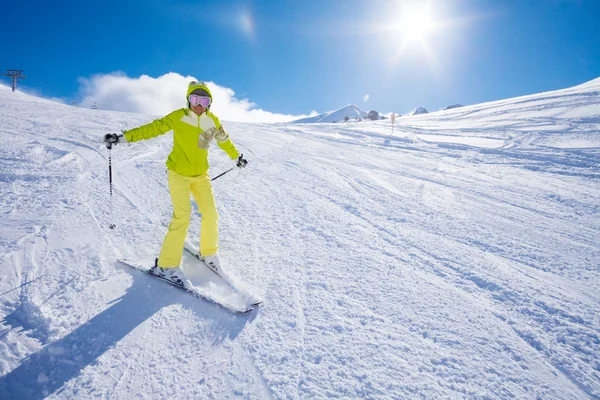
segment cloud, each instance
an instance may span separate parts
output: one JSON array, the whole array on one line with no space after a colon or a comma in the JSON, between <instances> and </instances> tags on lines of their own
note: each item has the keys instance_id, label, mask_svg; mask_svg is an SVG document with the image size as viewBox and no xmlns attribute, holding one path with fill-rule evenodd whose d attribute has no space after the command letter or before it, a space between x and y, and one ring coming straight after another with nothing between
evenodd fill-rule
<instances>
[{"instance_id":1,"label":"cloud","mask_svg":"<svg viewBox=\"0 0 600 400\"><path fill-rule=\"evenodd\" d=\"M363 100L364 102L368 102L370 97L369 93L368 95L367 93L365 96L364 94Z\"/></svg>"},{"instance_id":2,"label":"cloud","mask_svg":"<svg viewBox=\"0 0 600 400\"><path fill-rule=\"evenodd\" d=\"M79 92L82 106L90 106L94 103L101 109L134 112L155 115L165 115L178 108L186 107L187 103L185 97L188 83L197 78L190 76L183 76L177 73L171 72L155 78L145 75L135 78L131 78L120 72L115 73L95 75L89 78L79 78L80 87ZM256 104L245 98L241 99L235 98L235 90L218 85L213 82L206 82L213 96L213 104L210 109L221 119L227 121L250 122L285 122L305 117L307 115L293 115L272 113L258 108ZM314 110L311 115L315 115Z\"/></svg>"}]
</instances>

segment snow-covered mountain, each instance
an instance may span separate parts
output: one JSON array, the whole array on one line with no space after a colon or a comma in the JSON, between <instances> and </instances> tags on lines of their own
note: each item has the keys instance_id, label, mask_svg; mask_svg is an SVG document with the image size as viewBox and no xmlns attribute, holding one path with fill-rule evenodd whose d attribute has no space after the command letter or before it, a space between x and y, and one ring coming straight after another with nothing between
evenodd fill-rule
<instances>
[{"instance_id":1,"label":"snow-covered mountain","mask_svg":"<svg viewBox=\"0 0 600 400\"><path fill-rule=\"evenodd\" d=\"M426 114L430 112L426 109L427 108L422 107L418 107L412 114L413 115L417 115Z\"/></svg>"},{"instance_id":2,"label":"snow-covered mountain","mask_svg":"<svg viewBox=\"0 0 600 400\"><path fill-rule=\"evenodd\" d=\"M600 79L576 87L397 120L392 135L390 119L362 124L224 124L234 141L250 161L247 167L212 182L220 215L220 254L229 273L266 302L258 311L241 316L198 299L117 262L122 257L150 264L159 250L171 213L165 163L173 141L170 133L149 141L117 146L112 150L114 192L112 205L109 198L108 151L100 141L104 134L150 122L153 116L76 108L28 96L0 86L0 141L0 399L175 398L214 399L327 398L412 399L416 398L563 399L595 399L600 398L600 91ZM233 162L215 145L210 154L212 176L230 168ZM191 243L199 240L199 215L194 211L189 233ZM199 273L199 265L187 256L181 266L191 277Z\"/></svg>"},{"instance_id":3,"label":"snow-covered mountain","mask_svg":"<svg viewBox=\"0 0 600 400\"><path fill-rule=\"evenodd\" d=\"M293 123L323 123L344 122L346 117L350 120L366 119L368 113L361 109L357 106L352 104L341 108L337 110L324 113L316 116L299 119L292 122Z\"/></svg>"}]
</instances>

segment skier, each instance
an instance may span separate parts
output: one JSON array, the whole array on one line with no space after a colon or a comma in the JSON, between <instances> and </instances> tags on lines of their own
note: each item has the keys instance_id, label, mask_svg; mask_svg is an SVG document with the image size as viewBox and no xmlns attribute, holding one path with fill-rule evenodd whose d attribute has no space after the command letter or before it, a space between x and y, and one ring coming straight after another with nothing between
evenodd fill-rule
<instances>
[{"instance_id":1,"label":"skier","mask_svg":"<svg viewBox=\"0 0 600 400\"><path fill-rule=\"evenodd\" d=\"M248 162L238 151L217 117L210 110L212 95L205 82L193 81L189 83L186 96L188 107L176 110L166 116L151 123L134 129L123 131L122 135L112 134L105 135L104 141L107 146L124 141L131 142L153 138L172 130L174 143L166 164L168 169L168 184L173 205L173 215L158 258L151 272L156 275L169 280L181 286L187 287L189 283L179 266L181 261L191 213L190 191L197 203L202 216L201 227L200 253L205 263L214 270L221 271L221 262L218 253L218 215L210 179L208 175L208 150L213 137L221 149L225 151L236 164L238 168L244 168Z\"/></svg>"}]
</instances>

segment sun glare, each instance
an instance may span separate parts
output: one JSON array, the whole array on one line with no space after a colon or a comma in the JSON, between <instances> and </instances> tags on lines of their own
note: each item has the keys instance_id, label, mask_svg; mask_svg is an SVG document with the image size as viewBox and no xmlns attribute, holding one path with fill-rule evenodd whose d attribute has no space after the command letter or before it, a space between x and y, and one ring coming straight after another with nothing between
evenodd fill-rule
<instances>
[{"instance_id":1,"label":"sun glare","mask_svg":"<svg viewBox=\"0 0 600 400\"><path fill-rule=\"evenodd\" d=\"M409 6L405 6L401 14L397 28L405 42L412 42L417 41L421 42L427 39L428 34L432 33L435 28L435 22L432 14L428 7L421 5L413 5Z\"/></svg>"},{"instance_id":2,"label":"sun glare","mask_svg":"<svg viewBox=\"0 0 600 400\"><path fill-rule=\"evenodd\" d=\"M238 21L239 27L244 34L248 37L252 38L254 35L254 20L250 11L248 10L244 10L239 14Z\"/></svg>"},{"instance_id":3,"label":"sun glare","mask_svg":"<svg viewBox=\"0 0 600 400\"><path fill-rule=\"evenodd\" d=\"M394 68L400 60L406 60L405 55L410 54L415 54L413 50L417 50L425 56L428 66L433 70L439 70L436 54L437 33L448 27L448 21L441 20L444 9L438 0L397 0L387 11L387 22L381 25L385 31L386 41L394 48L390 60L390 67Z\"/></svg>"}]
</instances>

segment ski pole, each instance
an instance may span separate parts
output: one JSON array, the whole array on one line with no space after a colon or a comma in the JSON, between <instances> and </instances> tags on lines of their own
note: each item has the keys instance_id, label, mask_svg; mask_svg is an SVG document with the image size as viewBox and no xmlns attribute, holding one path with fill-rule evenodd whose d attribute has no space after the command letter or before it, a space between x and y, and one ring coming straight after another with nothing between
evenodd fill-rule
<instances>
[{"instance_id":1,"label":"ski pole","mask_svg":"<svg viewBox=\"0 0 600 400\"><path fill-rule=\"evenodd\" d=\"M111 145L107 145L109 152L108 162L109 168L109 176L110 198L110 215L109 228L114 230L116 226L113 222L113 193L112 172L112 158L111 154L112 148L112 143Z\"/></svg>"},{"instance_id":2,"label":"ski pole","mask_svg":"<svg viewBox=\"0 0 600 400\"><path fill-rule=\"evenodd\" d=\"M211 179L211 181L213 181L230 172L234 170L234 168L230 168L230 169L226 171Z\"/></svg>"},{"instance_id":3,"label":"ski pole","mask_svg":"<svg viewBox=\"0 0 600 400\"><path fill-rule=\"evenodd\" d=\"M237 165L238 168L244 168L247 163L248 163L247 160L243 159L243 154L240 154ZM215 177L211 179L211 182L234 170L236 168L234 167L233 167L229 169L220 174Z\"/></svg>"}]
</instances>

